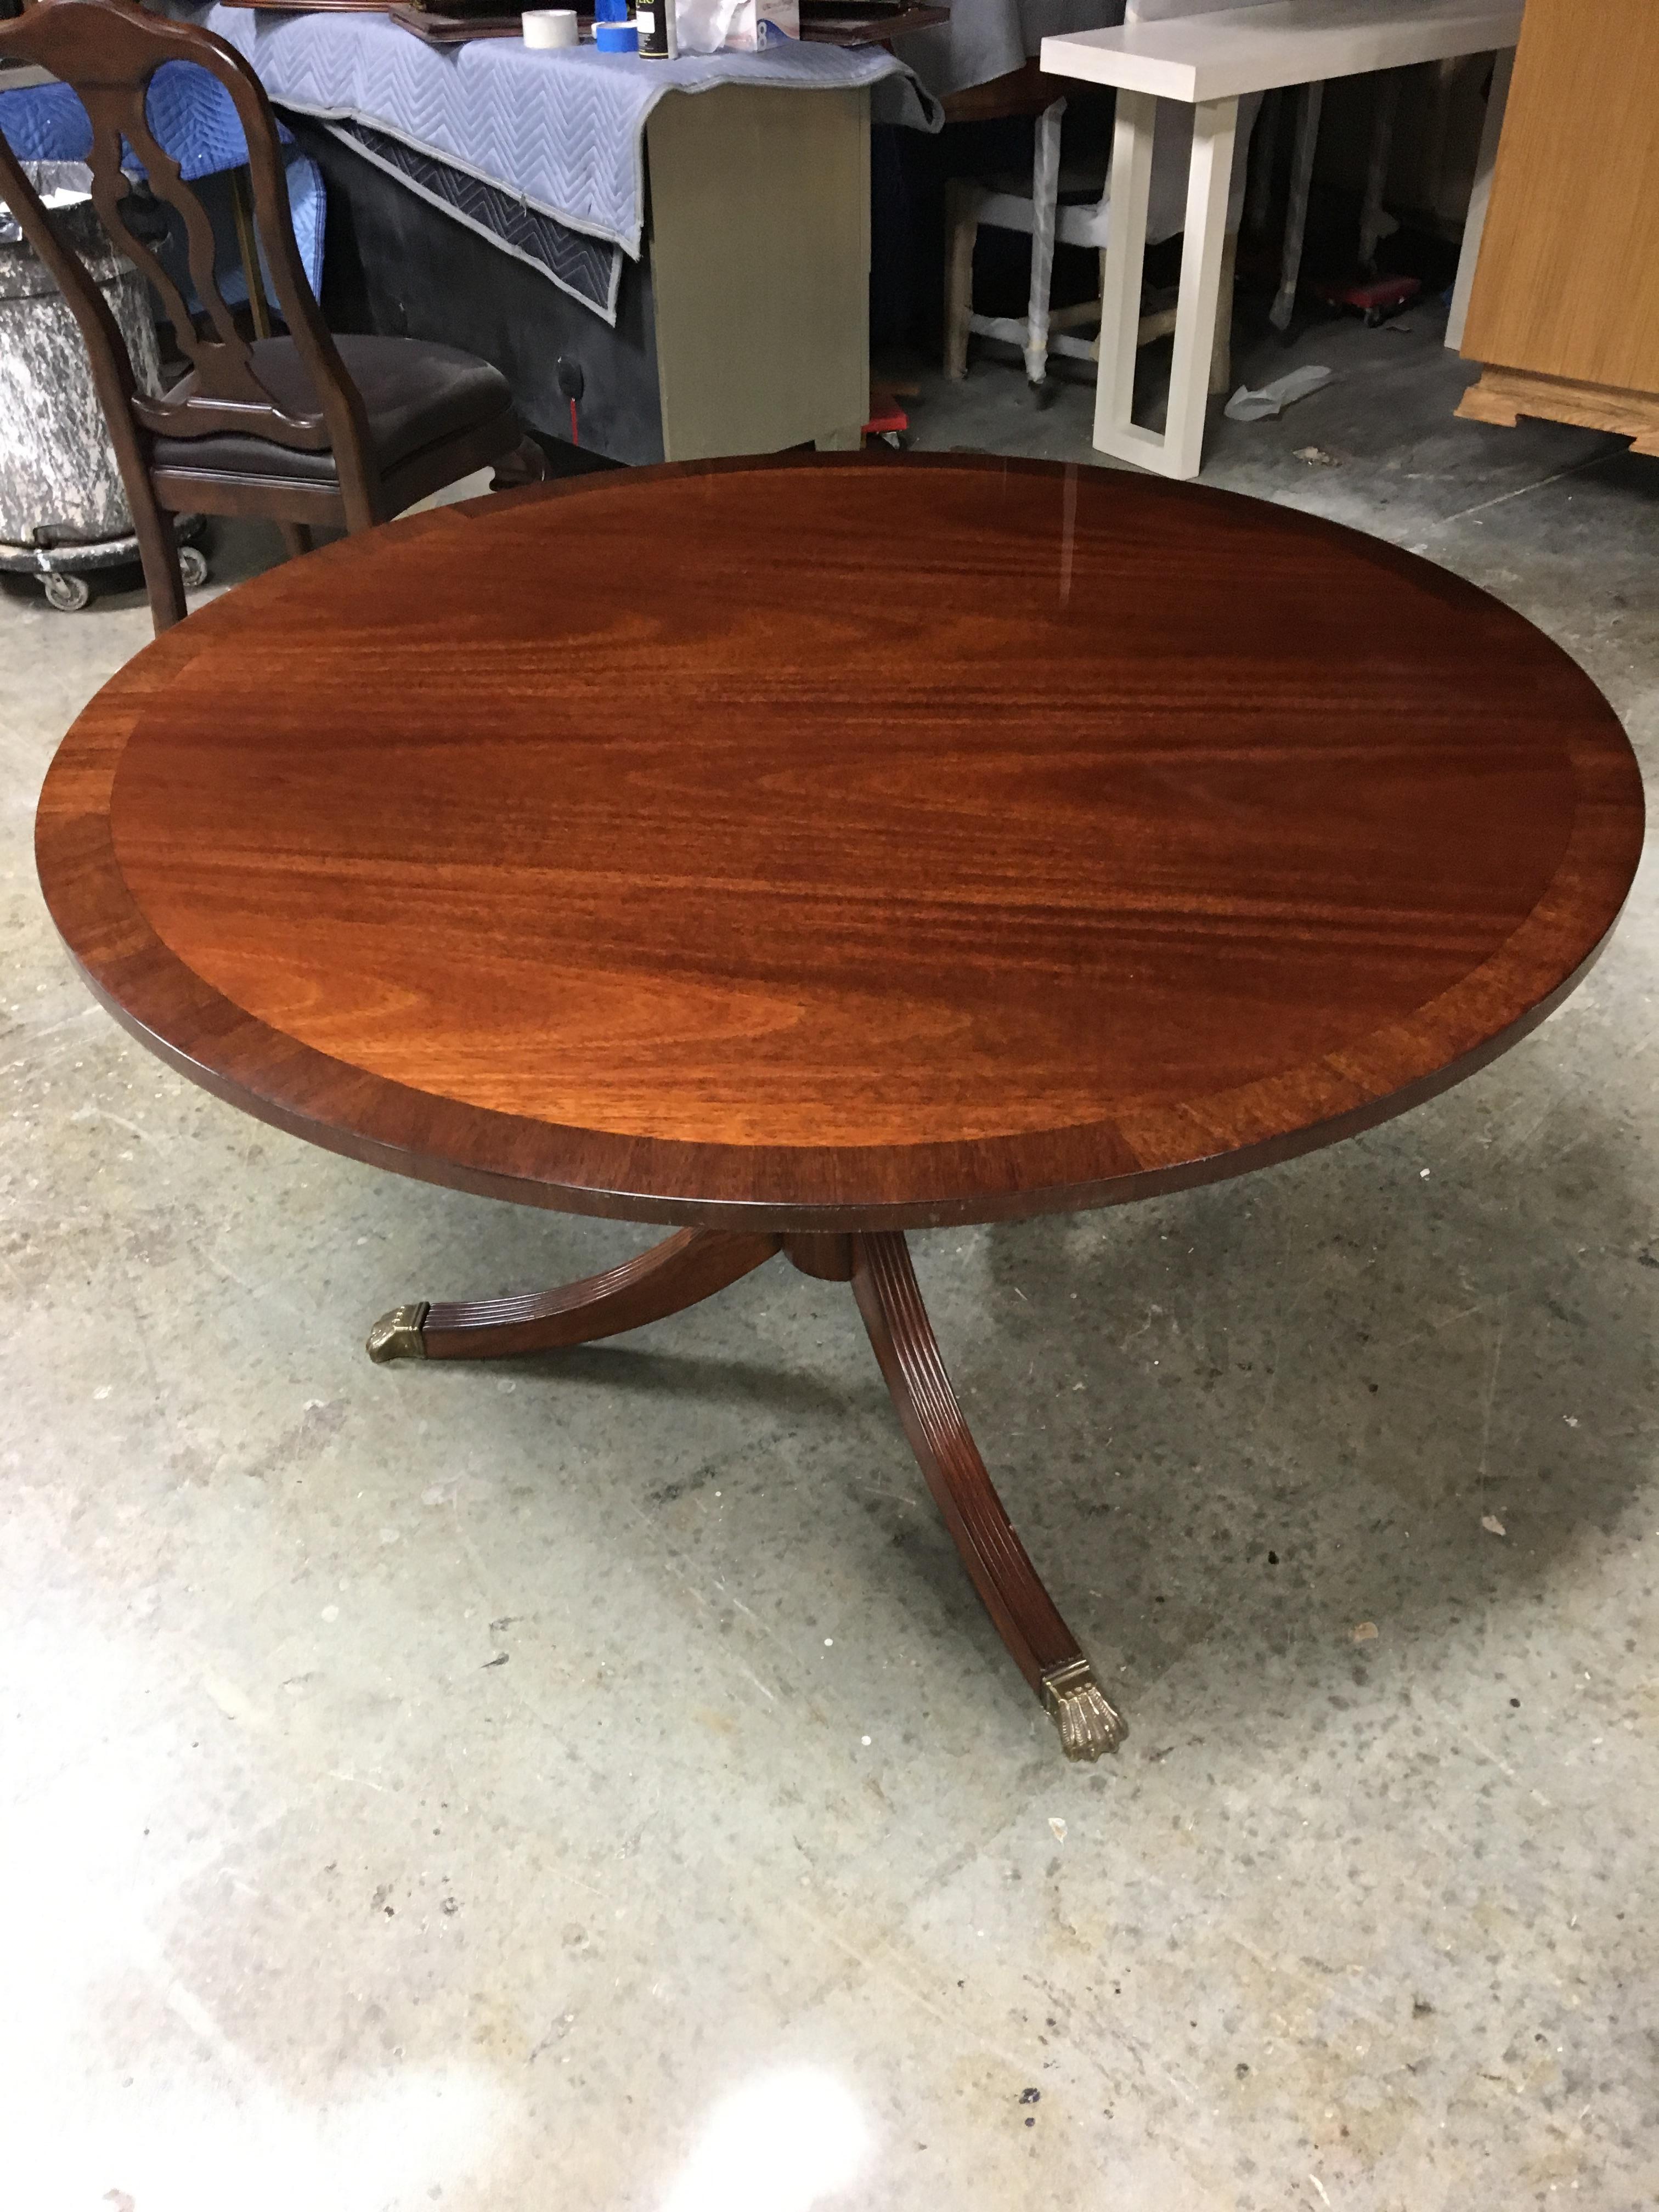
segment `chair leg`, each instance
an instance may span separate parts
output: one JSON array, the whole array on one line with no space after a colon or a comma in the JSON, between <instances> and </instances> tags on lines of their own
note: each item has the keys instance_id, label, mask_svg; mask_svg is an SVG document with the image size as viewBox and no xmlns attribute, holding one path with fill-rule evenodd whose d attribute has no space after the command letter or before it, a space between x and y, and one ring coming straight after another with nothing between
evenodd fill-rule
<instances>
[{"instance_id":1,"label":"chair leg","mask_svg":"<svg viewBox=\"0 0 1659 2212\"><path fill-rule=\"evenodd\" d=\"M1231 345L1238 233L1230 230L1224 240L1219 278L1218 295L1208 388L1212 396L1226 392L1231 382Z\"/></svg>"},{"instance_id":2,"label":"chair leg","mask_svg":"<svg viewBox=\"0 0 1659 2212\"><path fill-rule=\"evenodd\" d=\"M280 522L277 526L288 558L297 558L311 551L314 544L310 526L292 522Z\"/></svg>"},{"instance_id":3,"label":"chair leg","mask_svg":"<svg viewBox=\"0 0 1659 2212\"><path fill-rule=\"evenodd\" d=\"M157 636L185 618L188 611L173 515L161 508L147 473L137 469L122 471L137 542L155 632Z\"/></svg>"},{"instance_id":4,"label":"chair leg","mask_svg":"<svg viewBox=\"0 0 1659 2212\"><path fill-rule=\"evenodd\" d=\"M945 284L945 365L947 374L955 380L965 379L972 304L973 258L978 225L979 193L975 186L963 179L947 182L945 202L946 240Z\"/></svg>"},{"instance_id":5,"label":"chair leg","mask_svg":"<svg viewBox=\"0 0 1659 2212\"><path fill-rule=\"evenodd\" d=\"M161 517L159 544L151 544L151 535L140 522L137 532L155 633L157 636L186 617L187 610L176 544L169 518Z\"/></svg>"},{"instance_id":6,"label":"chair leg","mask_svg":"<svg viewBox=\"0 0 1659 2212\"><path fill-rule=\"evenodd\" d=\"M491 487L495 492L542 483L546 477L546 455L534 437L526 435L516 449L496 463Z\"/></svg>"},{"instance_id":7,"label":"chair leg","mask_svg":"<svg viewBox=\"0 0 1659 2212\"><path fill-rule=\"evenodd\" d=\"M1045 382L1048 338L1052 269L1056 222L1061 126L1066 102L1062 99L1051 103L1039 116L1036 128L1033 167L1033 215L1030 286L1024 352L1028 383L1036 388Z\"/></svg>"}]
</instances>

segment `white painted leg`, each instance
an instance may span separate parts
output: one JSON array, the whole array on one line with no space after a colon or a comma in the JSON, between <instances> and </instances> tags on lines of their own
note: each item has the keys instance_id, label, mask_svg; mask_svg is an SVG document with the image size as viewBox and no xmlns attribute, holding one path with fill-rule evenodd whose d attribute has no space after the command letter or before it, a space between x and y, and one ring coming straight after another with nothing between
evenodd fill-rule
<instances>
[{"instance_id":1,"label":"white painted leg","mask_svg":"<svg viewBox=\"0 0 1659 2212\"><path fill-rule=\"evenodd\" d=\"M1118 91L1109 185L1106 248L1103 257L1103 289L1098 376L1093 442L1097 449L1126 458L1140 459L1136 445L1149 434L1135 431L1132 416L1147 214L1157 101L1151 94Z\"/></svg>"},{"instance_id":2,"label":"white painted leg","mask_svg":"<svg viewBox=\"0 0 1659 2212\"><path fill-rule=\"evenodd\" d=\"M1236 98L1198 103L1193 110L1193 140L1167 416L1161 454L1154 464L1164 475L1184 479L1197 476L1200 465L1223 262L1237 112Z\"/></svg>"},{"instance_id":3,"label":"white painted leg","mask_svg":"<svg viewBox=\"0 0 1659 2212\"><path fill-rule=\"evenodd\" d=\"M1461 349L1485 221L1512 70L1513 50L1504 50L1494 56L1494 70L1455 278L1445 339L1448 348Z\"/></svg>"}]
</instances>

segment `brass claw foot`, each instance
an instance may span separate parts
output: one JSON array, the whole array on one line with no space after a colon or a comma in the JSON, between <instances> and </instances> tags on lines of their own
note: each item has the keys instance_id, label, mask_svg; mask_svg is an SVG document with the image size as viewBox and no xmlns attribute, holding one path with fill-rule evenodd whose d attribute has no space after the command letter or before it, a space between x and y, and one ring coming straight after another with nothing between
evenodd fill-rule
<instances>
[{"instance_id":1,"label":"brass claw foot","mask_svg":"<svg viewBox=\"0 0 1659 2212\"><path fill-rule=\"evenodd\" d=\"M1056 1723L1065 1755L1073 1759L1093 1761L1104 1752L1115 1751L1126 1732L1124 1722L1097 1686L1088 1660L1079 1657L1046 1672L1042 1678L1042 1701Z\"/></svg>"},{"instance_id":2,"label":"brass claw foot","mask_svg":"<svg viewBox=\"0 0 1659 2212\"><path fill-rule=\"evenodd\" d=\"M878 1362L917 1461L983 1603L1025 1678L1054 1719L1067 1757L1091 1760L1115 1747L1124 1732L1123 1722L1107 1699L1014 1529L975 1443L940 1356L902 1233L879 1232L853 1237L853 1285Z\"/></svg>"},{"instance_id":3,"label":"brass claw foot","mask_svg":"<svg viewBox=\"0 0 1659 2212\"><path fill-rule=\"evenodd\" d=\"M780 1247L775 1236L684 1229L646 1251L603 1273L549 1291L481 1301L424 1304L398 1308L378 1323L369 1340L370 1356L379 1361L412 1357L434 1361L518 1356L589 1342L646 1325L710 1297L771 1259Z\"/></svg>"},{"instance_id":4,"label":"brass claw foot","mask_svg":"<svg viewBox=\"0 0 1659 2212\"><path fill-rule=\"evenodd\" d=\"M399 1359L426 1358L426 1350L422 1331L429 1309L428 1301L403 1304L381 1317L369 1332L366 1347L370 1359L379 1364Z\"/></svg>"}]
</instances>

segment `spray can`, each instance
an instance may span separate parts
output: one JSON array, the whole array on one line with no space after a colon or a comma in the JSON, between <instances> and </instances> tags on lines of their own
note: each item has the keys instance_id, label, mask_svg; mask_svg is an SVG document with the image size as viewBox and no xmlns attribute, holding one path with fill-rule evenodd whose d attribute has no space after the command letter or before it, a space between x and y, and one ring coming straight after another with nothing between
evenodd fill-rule
<instances>
[{"instance_id":1,"label":"spray can","mask_svg":"<svg viewBox=\"0 0 1659 2212\"><path fill-rule=\"evenodd\" d=\"M644 58L670 59L678 58L676 0L635 0L635 18L638 32L639 52Z\"/></svg>"}]
</instances>

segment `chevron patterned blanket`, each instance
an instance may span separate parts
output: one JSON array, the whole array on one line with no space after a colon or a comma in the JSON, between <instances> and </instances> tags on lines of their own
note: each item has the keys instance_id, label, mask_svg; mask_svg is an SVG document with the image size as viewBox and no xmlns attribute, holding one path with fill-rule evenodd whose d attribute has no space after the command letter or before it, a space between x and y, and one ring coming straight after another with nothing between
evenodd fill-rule
<instances>
[{"instance_id":1,"label":"chevron patterned blanket","mask_svg":"<svg viewBox=\"0 0 1659 2212\"><path fill-rule=\"evenodd\" d=\"M937 112L902 64L885 50L796 44L753 55L726 53L665 62L579 49L532 52L517 40L484 40L436 51L376 15L281 15L217 5L182 7L168 11L188 15L225 37L254 65L276 104L316 118L403 180L613 321L620 253L639 258L644 210L644 129L652 107L669 92L696 93L726 82L811 89L883 86L881 119L937 129Z\"/></svg>"}]
</instances>

